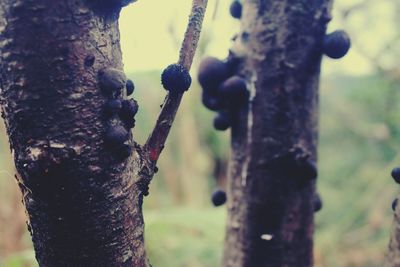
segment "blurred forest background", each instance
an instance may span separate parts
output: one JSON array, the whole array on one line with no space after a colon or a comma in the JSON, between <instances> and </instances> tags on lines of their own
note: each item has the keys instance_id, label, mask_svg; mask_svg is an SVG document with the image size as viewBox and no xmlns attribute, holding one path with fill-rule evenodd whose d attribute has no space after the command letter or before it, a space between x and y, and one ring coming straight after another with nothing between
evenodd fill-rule
<instances>
[{"instance_id":1,"label":"blurred forest background","mask_svg":"<svg viewBox=\"0 0 400 267\"><path fill-rule=\"evenodd\" d=\"M325 206L316 216L315 267L381 266L389 239L389 232L392 220L391 202L400 191L390 178L390 170L400 163L400 67L398 63L400 55L400 0L336 0L329 30L346 29L352 38L353 47L345 59L336 61L324 58L321 84L319 166L318 190L322 197ZM213 113L202 107L200 89L195 81L191 90L186 94L168 142L159 163L159 171L151 185L150 196L145 199L146 240L152 265L158 267L217 267L221 258L225 223L225 208L213 208L210 201L211 192L216 187L224 187L225 173L229 156L229 132L216 132L212 127ZM144 142L154 123L165 94L160 84L160 73L165 66L176 61L191 1L183 0L141 0L124 10L120 20L125 67L128 76L134 80L137 89L134 94L140 105L134 136L140 143ZM23 267L36 266L29 234L26 229L24 212L19 191L13 177L15 172L3 123L0 127L0 267ZM204 55L211 55L223 58L227 55L231 38L239 29L239 23L229 16L229 0L211 0L197 60Z\"/></svg>"}]
</instances>

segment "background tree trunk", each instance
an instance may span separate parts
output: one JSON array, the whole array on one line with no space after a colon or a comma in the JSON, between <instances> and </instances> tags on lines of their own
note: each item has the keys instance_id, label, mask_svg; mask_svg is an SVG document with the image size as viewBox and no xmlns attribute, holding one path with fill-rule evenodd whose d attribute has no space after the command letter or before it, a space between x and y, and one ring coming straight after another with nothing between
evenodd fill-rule
<instances>
[{"instance_id":1,"label":"background tree trunk","mask_svg":"<svg viewBox=\"0 0 400 267\"><path fill-rule=\"evenodd\" d=\"M251 93L251 100L247 109L241 111L240 117L232 127L232 156L228 186L228 221L223 266L269 266L313 266L312 244L315 183L306 173L312 171L312 162L316 161L318 109L318 92L322 42L330 16L330 0L311 1L301 0L263 1L245 0L243 4L243 12L240 32L232 50L235 55L244 58L238 72L247 78Z\"/></svg>"},{"instance_id":2,"label":"background tree trunk","mask_svg":"<svg viewBox=\"0 0 400 267\"><path fill-rule=\"evenodd\" d=\"M400 219L399 214L400 210L398 207L397 201L393 207L395 209L394 212L393 224L390 236L390 240L388 250L388 252L386 256L385 267L399 267L400 265Z\"/></svg>"},{"instance_id":3,"label":"background tree trunk","mask_svg":"<svg viewBox=\"0 0 400 267\"><path fill-rule=\"evenodd\" d=\"M118 18L121 7L131 1L118 0L110 1L93 1L87 0L65 1L43 0L0 0L1 97L2 111L19 175L17 176L23 195L23 200L29 216L28 227L31 233L38 262L42 266L147 266L143 237L143 220L141 210L142 191L136 184L149 174L143 157L139 157L140 149L131 139L130 143L134 148L134 154L127 160L120 161L104 147L103 134L108 123L101 115L102 106L107 100L98 85L98 71L107 67L122 69L121 53L119 41ZM113 124L122 124L119 120Z\"/></svg>"}]
</instances>

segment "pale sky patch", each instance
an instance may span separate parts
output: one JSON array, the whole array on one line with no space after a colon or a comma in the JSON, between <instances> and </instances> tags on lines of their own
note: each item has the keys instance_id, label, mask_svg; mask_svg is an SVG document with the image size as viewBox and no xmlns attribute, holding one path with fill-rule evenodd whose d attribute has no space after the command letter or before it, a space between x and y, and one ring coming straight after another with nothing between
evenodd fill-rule
<instances>
[{"instance_id":1,"label":"pale sky patch","mask_svg":"<svg viewBox=\"0 0 400 267\"><path fill-rule=\"evenodd\" d=\"M177 61L179 46L182 40L192 2L188 0L141 0L125 8L122 13L120 21L121 37L121 43L124 59L125 71L129 72L153 70L160 70L172 63ZM349 23L349 34L357 38L364 45L367 52L375 53L381 48L376 36L388 40L396 31L393 26L389 23L388 18L393 15L393 10L388 6L389 1L383 1L379 5L375 4L375 8L367 11L369 16L362 14L353 16ZM211 36L211 42L207 47L206 54L224 58L231 44L230 40L240 27L239 23L229 16L229 8L230 0L220 0L217 15L214 21L213 16L216 1L209 1L209 8L205 19L204 32ZM328 75L334 73L356 75L370 74L373 68L363 55L353 48L346 57L340 60L323 59L323 74ZM344 27L337 12L340 8L360 2L359 0L337 0L333 14L334 18L329 27L328 32Z\"/></svg>"}]
</instances>

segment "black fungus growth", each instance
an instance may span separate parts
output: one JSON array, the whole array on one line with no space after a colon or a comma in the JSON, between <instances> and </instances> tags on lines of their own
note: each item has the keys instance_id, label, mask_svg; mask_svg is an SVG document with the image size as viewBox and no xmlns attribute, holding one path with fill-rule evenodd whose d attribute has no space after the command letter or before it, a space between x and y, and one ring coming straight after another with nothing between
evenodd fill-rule
<instances>
[{"instance_id":1,"label":"black fungus growth","mask_svg":"<svg viewBox=\"0 0 400 267\"><path fill-rule=\"evenodd\" d=\"M124 73L124 72L114 68L107 68L102 70L101 71L100 69L98 78L100 87L105 93L110 94L119 94L126 84L126 77Z\"/></svg>"},{"instance_id":2,"label":"black fungus growth","mask_svg":"<svg viewBox=\"0 0 400 267\"><path fill-rule=\"evenodd\" d=\"M121 109L122 108L122 104L120 100L116 99L111 99L104 104L103 108L103 112L106 117L110 117L114 115L117 115Z\"/></svg>"},{"instance_id":3,"label":"black fungus growth","mask_svg":"<svg viewBox=\"0 0 400 267\"><path fill-rule=\"evenodd\" d=\"M214 119L213 124L215 129L220 131L224 131L228 129L231 125L231 118L228 112L219 112L215 118Z\"/></svg>"},{"instance_id":4,"label":"black fungus growth","mask_svg":"<svg viewBox=\"0 0 400 267\"><path fill-rule=\"evenodd\" d=\"M202 97L202 102L204 106L210 110L215 111L217 111L221 109L221 102L218 96L216 95L212 95L206 92L203 92Z\"/></svg>"},{"instance_id":5,"label":"black fungus growth","mask_svg":"<svg viewBox=\"0 0 400 267\"><path fill-rule=\"evenodd\" d=\"M228 78L229 74L229 69L226 63L214 57L205 57L201 62L199 66L198 73L198 80L204 91L214 93L211 91L216 91L218 87L224 80Z\"/></svg>"},{"instance_id":6,"label":"black fungus growth","mask_svg":"<svg viewBox=\"0 0 400 267\"><path fill-rule=\"evenodd\" d=\"M242 15L242 5L239 0L235 0L231 3L230 8L230 13L233 18L240 19Z\"/></svg>"},{"instance_id":7,"label":"black fungus growth","mask_svg":"<svg viewBox=\"0 0 400 267\"><path fill-rule=\"evenodd\" d=\"M164 88L172 94L174 95L178 94L182 94L189 89L190 86L192 81L191 77L187 69L183 66L179 64L171 64L165 69L164 70L161 76L161 81Z\"/></svg>"},{"instance_id":8,"label":"black fungus growth","mask_svg":"<svg viewBox=\"0 0 400 267\"><path fill-rule=\"evenodd\" d=\"M317 212L321 210L323 205L322 202L320 195L317 192L314 196L313 200L314 212Z\"/></svg>"},{"instance_id":9,"label":"black fungus growth","mask_svg":"<svg viewBox=\"0 0 400 267\"><path fill-rule=\"evenodd\" d=\"M398 203L398 198L395 198L393 201L391 207L392 205L392 210L395 211Z\"/></svg>"},{"instance_id":10,"label":"black fungus growth","mask_svg":"<svg viewBox=\"0 0 400 267\"><path fill-rule=\"evenodd\" d=\"M124 127L117 125L115 126L111 126L106 130L105 137L105 141L107 145L112 145L110 146L118 145L122 145L128 138L128 132Z\"/></svg>"},{"instance_id":11,"label":"black fungus growth","mask_svg":"<svg viewBox=\"0 0 400 267\"><path fill-rule=\"evenodd\" d=\"M211 202L212 200L213 205L217 207L222 205L226 203L227 197L225 191L218 189L212 193Z\"/></svg>"},{"instance_id":12,"label":"black fungus growth","mask_svg":"<svg viewBox=\"0 0 400 267\"><path fill-rule=\"evenodd\" d=\"M394 179L396 183L400 184L400 167L397 167L393 169L391 173L392 178Z\"/></svg>"},{"instance_id":13,"label":"black fungus growth","mask_svg":"<svg viewBox=\"0 0 400 267\"><path fill-rule=\"evenodd\" d=\"M325 36L323 42L323 50L325 54L326 55L331 58L336 59L337 59L341 58L345 56L349 50L351 46L351 41L349 36L345 31L341 30L337 30Z\"/></svg>"},{"instance_id":14,"label":"black fungus growth","mask_svg":"<svg viewBox=\"0 0 400 267\"><path fill-rule=\"evenodd\" d=\"M135 86L132 80L128 79L126 83L126 88L127 96L129 96L134 92Z\"/></svg>"},{"instance_id":15,"label":"black fungus growth","mask_svg":"<svg viewBox=\"0 0 400 267\"><path fill-rule=\"evenodd\" d=\"M244 79L238 76L232 76L223 82L218 89L218 94L223 103L225 107L234 108L238 108L247 102L249 97L249 92L248 92L246 83Z\"/></svg>"}]
</instances>

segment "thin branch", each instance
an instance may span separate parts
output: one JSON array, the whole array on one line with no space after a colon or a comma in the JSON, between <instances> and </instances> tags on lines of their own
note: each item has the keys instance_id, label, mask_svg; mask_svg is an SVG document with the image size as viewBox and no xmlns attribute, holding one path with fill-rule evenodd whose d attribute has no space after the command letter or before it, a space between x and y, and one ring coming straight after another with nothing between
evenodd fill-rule
<instances>
[{"instance_id":1,"label":"thin branch","mask_svg":"<svg viewBox=\"0 0 400 267\"><path fill-rule=\"evenodd\" d=\"M146 143L144 148L148 153L149 159L155 164L164 146L182 99L183 94L175 95L168 94L165 99L162 109L155 126ZM184 66L188 70L190 70L197 47L199 40L203 21L206 10L208 0L193 0L191 13L189 17L189 21L183 42L181 47L179 59L178 63Z\"/></svg>"}]
</instances>

